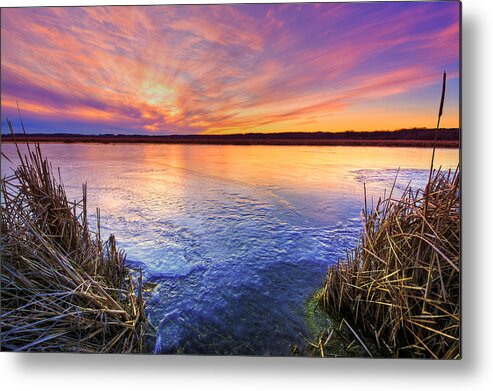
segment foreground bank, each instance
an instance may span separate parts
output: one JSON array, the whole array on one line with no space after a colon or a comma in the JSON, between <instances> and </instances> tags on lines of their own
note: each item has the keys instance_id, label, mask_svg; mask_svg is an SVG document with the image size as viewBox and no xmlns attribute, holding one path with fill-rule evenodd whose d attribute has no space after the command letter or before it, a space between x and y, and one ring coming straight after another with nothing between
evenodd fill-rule
<instances>
[{"instance_id":1,"label":"foreground bank","mask_svg":"<svg viewBox=\"0 0 493 391\"><path fill-rule=\"evenodd\" d=\"M1 284L1 350L6 351L43 351L121 353L142 352L146 320L142 295L136 291L133 279L125 265L125 254L117 248L115 239L112 235L107 241L102 241L99 229L94 234L88 228L85 189L82 201L78 203L69 202L62 183L56 180L49 163L36 145L29 148L28 154L24 156L18 151L21 163L12 175L2 179L1 190L2 201L1 242L2 263Z\"/></svg>"},{"instance_id":2,"label":"foreground bank","mask_svg":"<svg viewBox=\"0 0 493 391\"><path fill-rule=\"evenodd\" d=\"M301 232L299 220L292 220L291 208L280 216L277 202L272 207L283 222L291 220L291 224L272 224L272 219L267 219L267 224L257 224L267 212L265 201L255 208L255 203L240 202L228 204L228 192L238 187L214 183L214 187L228 191L212 192L207 190L207 182L200 181L179 197L174 193L172 169L155 171L157 166L148 167L153 176L147 176L140 165L132 165L139 156L149 159L149 151L102 147L84 145L85 153L92 152L91 156L103 156L98 150L118 157L125 156L126 161L92 160L90 165L84 165L74 146L44 145L43 152L53 150L51 155L54 165L63 167L64 181L67 189L79 189L79 183L89 180L93 190L89 194L110 195L111 205L98 199L94 203L105 210L101 225L106 237L111 232L118 232L119 241L129 250L129 257L145 261L144 278L150 287L148 313L159 328L160 343L155 350L163 353L173 351L192 354L290 354L284 350L293 342L303 344L303 338L296 339L296 333L289 333L274 324L305 333L303 314L296 311L307 296L318 287L328 265L328 253L340 255L357 243L359 198L350 198L354 212L342 214L338 219L354 219L354 229L324 229L330 224L329 220ZM324 171L318 158L299 175L293 178L278 173L293 172L300 162L308 163L315 153L300 155L298 161L293 154L294 149L290 149L289 164L276 172L275 181L269 180L269 184L285 184L289 181L303 184L302 194L315 193L303 178L309 173L318 173L322 179L320 189L328 187L326 178L333 178L337 171ZM164 234L171 239L161 249L168 251L171 244L180 244L181 236L172 234L176 223L180 234L188 234L181 244L187 255L186 260L174 255L179 253L146 253L142 256L133 252L133 243L156 234L145 221L164 227L156 232L160 237ZM342 331L348 331L348 343L337 355L345 354L346 347L350 345L351 355L361 356L367 353L341 318L334 323L332 337L327 332L320 342L332 345ZM134 224L142 235L119 224L119 218L129 213L125 208L136 206L143 208L146 219L135 220ZM169 200L175 198L185 206L177 221L161 218L167 213L155 199ZM204 210L196 209L197 205L204 205L203 199L216 200L207 204L206 224L213 219L215 228L226 234L218 238L213 231L196 229L204 226L189 216L203 216ZM336 152L355 165L353 154L346 154L352 151L326 149L323 155L327 162L338 160ZM357 178L354 189L363 189L363 182L371 187L373 171L356 172ZM187 153L197 159L186 163L191 167L207 166L209 153L200 155ZM110 170L111 175L103 175L110 167L124 167L124 171L138 172L138 181L129 181L129 176ZM350 318L346 316L346 320L375 357L376 353L361 331ZM422 180L417 183L414 175L402 169L398 179L412 179L414 184L425 184L428 175L424 172ZM140 198L127 196L135 189L147 188L150 179L156 191L142 193ZM272 163L272 157L281 161L274 148L268 148L269 158L261 164ZM161 156L155 161L162 162L170 157L160 148L151 156ZM125 184L119 193L109 192L115 184L111 178L117 178L116 185ZM315 245L320 240L325 244L326 252L314 251ZM254 155L255 159L249 158L244 166L263 167L255 164L259 155ZM158 242L148 241L144 249L159 249ZM365 164L370 169L396 165L392 162L382 165ZM15 153L14 144L3 150L12 158ZM74 156L74 161L56 159L64 154ZM386 173L390 186L395 175L393 171ZM338 175L346 179L353 171L345 170ZM220 159L230 167L235 167L236 161ZM266 268L265 261L275 259L277 253L277 261ZM154 260L169 260L168 264L157 263L152 269ZM328 198L327 205L334 205L334 198ZM384 156L393 156L394 151L388 150ZM330 214L325 211L318 216L322 218ZM374 188L368 194L380 194ZM414 161L419 151L412 151ZM248 154L256 151L252 148L247 148ZM316 233L315 241L307 241ZM118 218L106 220L111 214ZM171 203L173 209L181 204ZM289 250L276 253L274 249ZM291 296L284 296L287 288ZM55 346L56 339L52 339L51 346ZM403 154L398 152L401 164ZM96 170L98 176L89 176ZM402 190L398 181L398 194ZM324 190L323 198L329 197ZM341 338L342 346L347 342ZM243 192L247 197L252 193ZM297 205L291 197L292 205ZM182 221L184 215L190 217ZM114 202L123 199L127 202ZM132 210L130 216L136 217ZM77 215L84 209L79 208Z\"/></svg>"},{"instance_id":3,"label":"foreground bank","mask_svg":"<svg viewBox=\"0 0 493 391\"><path fill-rule=\"evenodd\" d=\"M379 201L374 210L363 209L363 229L358 246L329 270L322 290L319 295L319 304L344 327L345 332L353 336L369 356L373 355L367 347L368 342L376 347L379 355L386 357L402 357L448 359L460 359L460 188L459 169L454 172L436 172L431 176L425 189L416 191L406 190L401 198L393 200L392 191L388 198ZM332 329L321 335L313 346L312 352L318 355L330 355L334 345L331 341Z\"/></svg>"}]
</instances>

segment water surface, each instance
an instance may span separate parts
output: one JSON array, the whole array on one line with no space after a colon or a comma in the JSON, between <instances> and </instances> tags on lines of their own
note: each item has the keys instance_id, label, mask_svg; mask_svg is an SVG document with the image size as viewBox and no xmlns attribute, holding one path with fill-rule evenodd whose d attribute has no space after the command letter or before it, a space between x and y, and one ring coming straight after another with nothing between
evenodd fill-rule
<instances>
[{"instance_id":1,"label":"water surface","mask_svg":"<svg viewBox=\"0 0 493 391\"><path fill-rule=\"evenodd\" d=\"M397 191L402 191L410 181L412 187L422 187L427 178L431 156L431 149L368 147L256 146L89 144L42 144L42 150L61 171L63 180L70 198L81 198L81 184L87 182L89 209L94 224L96 206L101 208L103 235L114 233L132 265L142 267L145 279L157 283L148 300L149 316L158 329L155 351L215 354L249 354L272 355L288 354L291 343L301 344L310 333L306 322L305 304L308 297L321 285L326 269L357 242L361 224L359 216L364 201L363 186L366 182L369 204L391 186L399 167ZM436 165L454 169L458 162L458 150L437 150ZM13 144L3 144L2 151L16 163ZM2 158L2 175L8 173L11 164Z\"/></svg>"}]
</instances>

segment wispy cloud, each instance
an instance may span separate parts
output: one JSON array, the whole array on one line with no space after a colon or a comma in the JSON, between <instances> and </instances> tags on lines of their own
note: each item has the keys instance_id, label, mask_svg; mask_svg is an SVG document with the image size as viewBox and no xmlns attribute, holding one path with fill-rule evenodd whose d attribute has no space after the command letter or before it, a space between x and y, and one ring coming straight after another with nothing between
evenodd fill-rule
<instances>
[{"instance_id":1,"label":"wispy cloud","mask_svg":"<svg viewBox=\"0 0 493 391\"><path fill-rule=\"evenodd\" d=\"M457 2L415 3L380 3L181 6L160 6L2 9L2 46L2 116L15 116L16 100L20 103L30 128L41 131L201 133L343 130L432 125L434 120L428 106L435 104L436 98L429 93L429 88L438 88L443 68L457 79L459 68L459 6ZM449 109L443 125L458 126L458 84L454 83L448 91ZM373 116L368 107L381 113L390 96L395 96L400 103L399 114L383 124L381 116Z\"/></svg>"}]
</instances>

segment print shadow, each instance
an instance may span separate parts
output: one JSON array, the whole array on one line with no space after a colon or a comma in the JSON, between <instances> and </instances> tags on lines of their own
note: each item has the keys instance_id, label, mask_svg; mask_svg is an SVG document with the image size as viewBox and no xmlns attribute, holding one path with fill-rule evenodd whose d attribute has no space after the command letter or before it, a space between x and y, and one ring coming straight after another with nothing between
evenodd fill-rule
<instances>
[{"instance_id":1,"label":"print shadow","mask_svg":"<svg viewBox=\"0 0 493 391\"><path fill-rule=\"evenodd\" d=\"M3 353L12 355L11 360L19 367L19 371L29 371L30 377L50 371L58 371L76 374L80 371L97 375L137 373L141 376L150 375L165 378L170 375L177 376L185 375L203 376L216 373L225 378L254 375L258 378L311 376L322 379L351 376L356 373L371 380L385 374L386 378L404 378L419 370L420 381L446 376L448 380L471 377L478 372L478 357L480 348L479 317L480 311L478 278L480 271L480 236L474 232L474 221L479 221L482 215L481 205L476 198L480 194L466 191L462 204L463 273L462 282L463 299L462 304L463 332L462 360L457 362L414 360L387 360L382 367L380 360L357 359L330 359L276 358L181 356L138 356L108 355ZM462 74L464 82L462 93L462 127L467 129L462 138L462 161L463 189L477 189L483 179L480 167L480 155L474 152L480 150L479 117L476 92L480 85L479 74L477 70L479 47L479 22L469 16L463 20L463 60Z\"/></svg>"}]
</instances>

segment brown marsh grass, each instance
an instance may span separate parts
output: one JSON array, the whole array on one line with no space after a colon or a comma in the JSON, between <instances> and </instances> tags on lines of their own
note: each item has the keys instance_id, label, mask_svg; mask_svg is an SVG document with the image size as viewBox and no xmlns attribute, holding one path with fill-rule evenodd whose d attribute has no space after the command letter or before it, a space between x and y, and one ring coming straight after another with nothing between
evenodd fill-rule
<instances>
[{"instance_id":1,"label":"brown marsh grass","mask_svg":"<svg viewBox=\"0 0 493 391\"><path fill-rule=\"evenodd\" d=\"M381 355L392 357L402 357L448 359L460 358L460 191L460 170L444 172L433 170L437 137L444 106L447 74L443 72L442 89L428 181L424 190L413 191L408 187L399 199L393 199L394 184L388 198L380 199L374 209L368 211L365 192L365 205L362 215L363 230L357 247L351 251L335 265L329 268L318 303L331 315L345 325L347 333L351 332L370 357L372 354L350 323L360 330L364 336L375 344ZM332 333L328 331L330 337L326 338L323 333L316 342L309 342L309 349L312 354L323 355L329 344Z\"/></svg>"},{"instance_id":2,"label":"brown marsh grass","mask_svg":"<svg viewBox=\"0 0 493 391\"><path fill-rule=\"evenodd\" d=\"M20 162L13 175L3 178L1 184L1 309L1 349L11 351L43 351L125 353L142 351L144 330L146 325L143 298L135 287L133 279L125 265L124 251L118 249L113 235L106 241L102 241L99 226L96 234L89 230L87 217L86 186L83 186L83 196L81 202L69 202L59 174L56 179L51 165L42 155L39 145L28 145L27 155L23 155L17 145L17 151Z\"/></svg>"},{"instance_id":3,"label":"brown marsh grass","mask_svg":"<svg viewBox=\"0 0 493 391\"><path fill-rule=\"evenodd\" d=\"M460 194L459 169L454 172L435 172L430 178L426 188L415 192L408 188L399 199L392 199L392 191L388 198L379 201L373 211L363 210L363 229L358 246L329 270L319 299L320 305L331 315L360 330L362 335L373 341L383 356L446 359L460 358Z\"/></svg>"}]
</instances>

